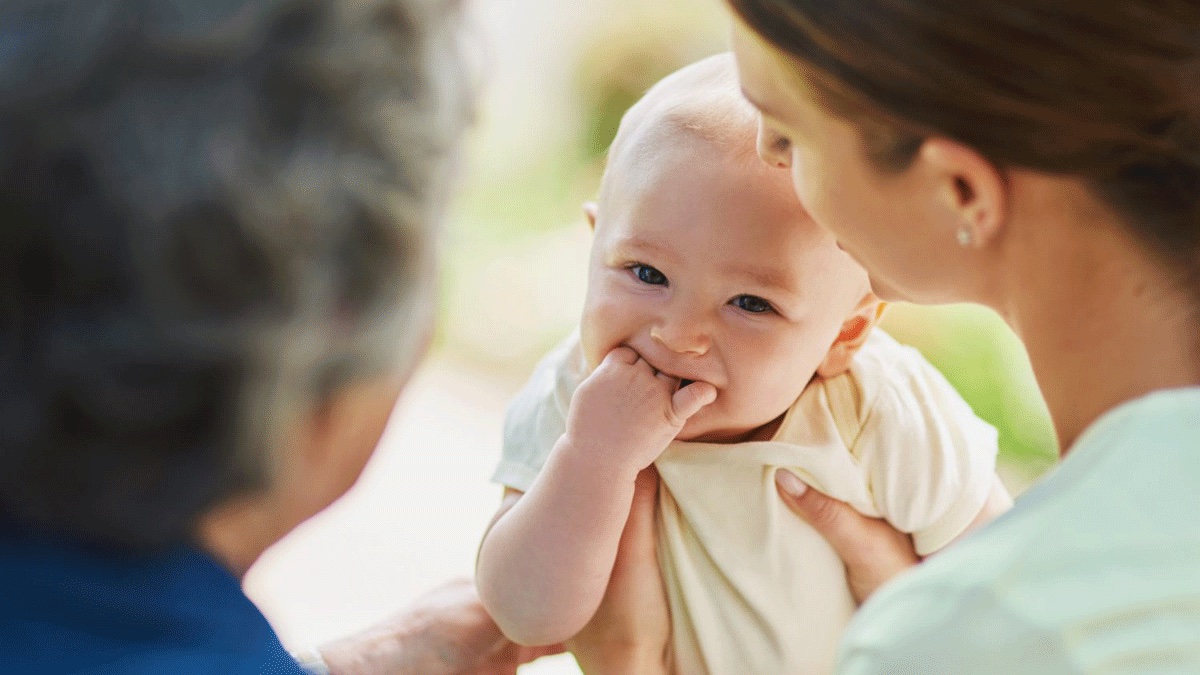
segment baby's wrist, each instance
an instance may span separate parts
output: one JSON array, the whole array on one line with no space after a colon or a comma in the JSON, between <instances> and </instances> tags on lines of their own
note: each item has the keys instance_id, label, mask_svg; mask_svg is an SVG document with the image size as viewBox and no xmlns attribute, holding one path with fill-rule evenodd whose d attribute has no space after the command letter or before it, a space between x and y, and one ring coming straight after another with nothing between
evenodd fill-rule
<instances>
[{"instance_id":1,"label":"baby's wrist","mask_svg":"<svg viewBox=\"0 0 1200 675\"><path fill-rule=\"evenodd\" d=\"M596 443L577 438L568 432L559 439L552 451L553 455L558 455L572 474L585 476L592 480L597 478L617 484L628 482L630 486L644 467L631 460L631 454L612 447L602 447Z\"/></svg>"}]
</instances>

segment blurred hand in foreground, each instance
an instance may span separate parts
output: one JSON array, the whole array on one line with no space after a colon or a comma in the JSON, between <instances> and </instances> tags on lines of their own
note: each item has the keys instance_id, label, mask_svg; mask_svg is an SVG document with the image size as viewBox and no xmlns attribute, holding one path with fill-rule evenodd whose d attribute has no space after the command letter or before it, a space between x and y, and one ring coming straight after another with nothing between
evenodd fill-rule
<instances>
[{"instance_id":1,"label":"blurred hand in foreground","mask_svg":"<svg viewBox=\"0 0 1200 675\"><path fill-rule=\"evenodd\" d=\"M345 638L323 647L320 651L333 675L514 675L520 665L563 650L561 645L545 647L522 647L506 639L480 603L473 581L460 579L445 584L420 598L405 612L361 634Z\"/></svg>"}]
</instances>

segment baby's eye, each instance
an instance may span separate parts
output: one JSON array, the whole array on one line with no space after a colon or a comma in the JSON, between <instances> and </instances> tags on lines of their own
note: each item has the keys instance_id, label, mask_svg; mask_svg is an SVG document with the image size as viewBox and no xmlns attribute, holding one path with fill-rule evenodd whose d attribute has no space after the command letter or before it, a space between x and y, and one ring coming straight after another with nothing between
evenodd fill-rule
<instances>
[{"instance_id":1,"label":"baby's eye","mask_svg":"<svg viewBox=\"0 0 1200 675\"><path fill-rule=\"evenodd\" d=\"M664 274L655 268L648 265L640 264L634 264L629 268L640 281L650 285L659 285L666 286L668 281Z\"/></svg>"},{"instance_id":2,"label":"baby's eye","mask_svg":"<svg viewBox=\"0 0 1200 675\"><path fill-rule=\"evenodd\" d=\"M790 139L782 135L777 135L773 142L774 149L779 152L786 152L790 150L791 146Z\"/></svg>"},{"instance_id":3,"label":"baby's eye","mask_svg":"<svg viewBox=\"0 0 1200 675\"><path fill-rule=\"evenodd\" d=\"M772 311L774 309L770 302L760 297L749 295L742 295L734 298L729 303L745 311L752 313L764 313Z\"/></svg>"}]
</instances>

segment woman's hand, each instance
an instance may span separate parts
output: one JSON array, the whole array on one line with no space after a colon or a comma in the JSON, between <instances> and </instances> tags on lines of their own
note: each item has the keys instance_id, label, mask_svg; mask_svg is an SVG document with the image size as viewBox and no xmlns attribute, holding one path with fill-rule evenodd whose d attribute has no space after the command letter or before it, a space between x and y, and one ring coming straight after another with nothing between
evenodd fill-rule
<instances>
[{"instance_id":1,"label":"woman's hand","mask_svg":"<svg viewBox=\"0 0 1200 675\"><path fill-rule=\"evenodd\" d=\"M590 622L569 644L583 671L589 675L610 673L648 675L666 672L666 648L670 635L670 621L666 594L658 564L656 533L657 502L659 481L656 470L651 467L638 474L630 515L622 535L618 555L604 599Z\"/></svg>"},{"instance_id":2,"label":"woman's hand","mask_svg":"<svg viewBox=\"0 0 1200 675\"><path fill-rule=\"evenodd\" d=\"M781 469L776 474L777 487L785 503L828 541L846 565L848 581L853 595L859 603L863 602L877 589L889 580L920 562L910 536L895 529L885 521L864 516L843 502L836 500L808 487L794 473Z\"/></svg>"},{"instance_id":3,"label":"woman's hand","mask_svg":"<svg viewBox=\"0 0 1200 675\"><path fill-rule=\"evenodd\" d=\"M515 675L518 666L546 655L562 652L562 646L529 648L517 645L506 639L481 605L472 580L460 579L438 588L419 599L408 611L364 633L337 641L321 649L321 653L333 675Z\"/></svg>"}]
</instances>

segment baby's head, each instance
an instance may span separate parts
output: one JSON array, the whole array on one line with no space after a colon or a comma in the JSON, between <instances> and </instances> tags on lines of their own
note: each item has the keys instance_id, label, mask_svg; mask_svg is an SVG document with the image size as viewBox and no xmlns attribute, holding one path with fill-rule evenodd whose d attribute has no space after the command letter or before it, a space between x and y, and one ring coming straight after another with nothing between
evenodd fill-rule
<instances>
[{"instance_id":1,"label":"baby's head","mask_svg":"<svg viewBox=\"0 0 1200 675\"><path fill-rule=\"evenodd\" d=\"M801 209L788 172L763 163L755 153L757 114L740 94L732 57L720 54L679 70L656 85L624 116L610 152L598 203L584 207L595 231L581 332L584 352L592 368L613 348L624 345L636 350L653 368L687 381L706 380L718 390L716 401L689 420L679 439L734 443L766 435L814 376L831 377L844 371L878 318L879 302L870 294L867 274Z\"/></svg>"}]
</instances>

